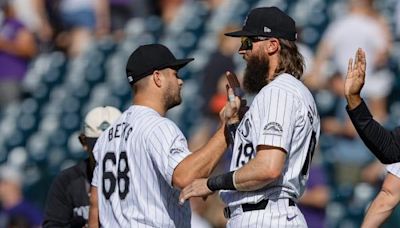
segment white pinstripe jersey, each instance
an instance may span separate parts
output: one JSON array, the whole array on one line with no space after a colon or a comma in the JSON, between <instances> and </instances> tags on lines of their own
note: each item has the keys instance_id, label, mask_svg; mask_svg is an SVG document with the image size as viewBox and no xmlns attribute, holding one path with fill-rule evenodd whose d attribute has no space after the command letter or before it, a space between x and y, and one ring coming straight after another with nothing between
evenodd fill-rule
<instances>
[{"instance_id":1,"label":"white pinstripe jersey","mask_svg":"<svg viewBox=\"0 0 400 228\"><path fill-rule=\"evenodd\" d=\"M399 178L400 178L400 162L398 163L394 163L386 166L386 170Z\"/></svg>"},{"instance_id":2,"label":"white pinstripe jersey","mask_svg":"<svg viewBox=\"0 0 400 228\"><path fill-rule=\"evenodd\" d=\"M257 145L268 145L283 148L287 153L286 161L280 178L276 181L259 190L250 192L228 191L221 191L220 195L223 201L229 206L233 206L245 203L256 203L263 199L291 198L296 199L300 197L304 191L306 181L308 180L308 173L311 160L320 132L320 121L315 102L309 90L304 86L302 82L288 74L281 74L261 90L255 97L248 111L240 123L236 132L235 140L232 159L230 167L231 171L236 170L244 165L251 159L255 157L256 149Z\"/></svg>"},{"instance_id":3,"label":"white pinstripe jersey","mask_svg":"<svg viewBox=\"0 0 400 228\"><path fill-rule=\"evenodd\" d=\"M190 227L191 215L190 206L187 202L183 206L179 206L179 191L172 187L172 177L174 169L186 156L190 154L185 137L176 125L170 120L161 116L152 109L142 106L133 105L111 126L101 135L94 149L94 154L97 161L92 182L92 186L97 186L99 207L99 216L102 227Z\"/></svg>"}]
</instances>

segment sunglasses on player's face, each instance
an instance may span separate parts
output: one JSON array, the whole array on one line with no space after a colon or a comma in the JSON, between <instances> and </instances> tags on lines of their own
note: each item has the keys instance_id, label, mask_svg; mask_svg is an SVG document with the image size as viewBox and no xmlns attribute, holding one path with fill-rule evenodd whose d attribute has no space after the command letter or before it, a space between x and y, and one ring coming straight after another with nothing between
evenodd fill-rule
<instances>
[{"instance_id":1,"label":"sunglasses on player's face","mask_svg":"<svg viewBox=\"0 0 400 228\"><path fill-rule=\"evenodd\" d=\"M266 37L241 37L241 46L239 50L252 50L253 46L253 43L260 41L264 41L270 39Z\"/></svg>"}]
</instances>

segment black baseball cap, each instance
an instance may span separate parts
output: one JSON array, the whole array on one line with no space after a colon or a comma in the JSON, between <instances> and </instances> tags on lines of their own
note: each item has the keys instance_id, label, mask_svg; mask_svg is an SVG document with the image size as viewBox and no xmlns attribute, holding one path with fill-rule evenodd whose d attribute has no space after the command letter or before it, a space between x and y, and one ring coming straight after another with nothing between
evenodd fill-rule
<instances>
[{"instance_id":1,"label":"black baseball cap","mask_svg":"<svg viewBox=\"0 0 400 228\"><path fill-rule=\"evenodd\" d=\"M228 33L224 35L235 37L253 37L257 36L282 38L287 40L294 41L297 39L297 35L295 22L292 18L276 7L263 7L257 8L251 10L248 15L243 26L242 30Z\"/></svg>"},{"instance_id":2,"label":"black baseball cap","mask_svg":"<svg viewBox=\"0 0 400 228\"><path fill-rule=\"evenodd\" d=\"M180 59L176 59L172 53L166 46L159 44L149 44L140 46L131 54L128 60L126 67L126 71L129 83L133 84L139 80L149 75L156 70L161 70L167 68L172 68L178 70L183 67L190 62L194 60L194 58Z\"/></svg>"}]
</instances>

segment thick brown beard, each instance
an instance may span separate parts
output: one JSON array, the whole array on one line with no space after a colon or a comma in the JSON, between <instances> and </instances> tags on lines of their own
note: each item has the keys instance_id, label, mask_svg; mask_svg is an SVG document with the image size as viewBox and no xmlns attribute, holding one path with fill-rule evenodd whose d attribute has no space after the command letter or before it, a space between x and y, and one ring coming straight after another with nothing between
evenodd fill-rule
<instances>
[{"instance_id":1,"label":"thick brown beard","mask_svg":"<svg viewBox=\"0 0 400 228\"><path fill-rule=\"evenodd\" d=\"M256 55L252 55L254 56L249 57L245 71L244 75L243 84L244 88L248 93L252 93L254 94L259 92L264 86L268 84L267 77L268 77L269 67L269 61L267 57Z\"/></svg>"}]
</instances>

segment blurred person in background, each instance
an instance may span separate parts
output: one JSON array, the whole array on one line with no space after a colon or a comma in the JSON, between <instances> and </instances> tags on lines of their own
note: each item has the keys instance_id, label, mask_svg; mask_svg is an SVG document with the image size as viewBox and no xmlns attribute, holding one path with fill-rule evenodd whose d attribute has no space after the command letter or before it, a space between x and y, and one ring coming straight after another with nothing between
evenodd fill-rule
<instances>
[{"instance_id":1,"label":"blurred person in background","mask_svg":"<svg viewBox=\"0 0 400 228\"><path fill-rule=\"evenodd\" d=\"M48 37L52 35L56 46L61 49L65 50L71 58L78 56L85 51L94 37L93 34L98 38L103 37L109 34L111 25L110 20L110 12L108 0L35 0L35 9L40 17L40 22L43 27L44 36Z\"/></svg>"},{"instance_id":2,"label":"blurred person in background","mask_svg":"<svg viewBox=\"0 0 400 228\"><path fill-rule=\"evenodd\" d=\"M400 1L397 1L395 15L395 24L396 28L395 32L397 40L398 39L400 39Z\"/></svg>"},{"instance_id":3,"label":"blurred person in background","mask_svg":"<svg viewBox=\"0 0 400 228\"><path fill-rule=\"evenodd\" d=\"M71 57L77 56L85 51L92 39L93 32L98 37L100 37L108 34L110 30L110 16L108 0L61 0L59 5L60 9L59 10L64 28L67 32L63 34L65 36L60 36L60 42L65 42L68 48L68 52Z\"/></svg>"},{"instance_id":4,"label":"blurred person in background","mask_svg":"<svg viewBox=\"0 0 400 228\"><path fill-rule=\"evenodd\" d=\"M225 74L228 71L233 72L236 68L233 58L233 56L239 48L240 44L236 39L230 39L223 35L225 33L237 29L237 26L228 25L219 32L216 46L217 48L211 55L208 62L205 66L200 79L200 91L198 97L201 102L201 106L199 109L201 112L201 119L194 133L189 140L189 144L191 148L198 148L207 142L209 137L214 134L217 129L217 125L219 121L219 112L226 102L226 90L225 86L227 82Z\"/></svg>"},{"instance_id":5,"label":"blurred person in background","mask_svg":"<svg viewBox=\"0 0 400 228\"><path fill-rule=\"evenodd\" d=\"M133 15L133 1L129 0L108 0L109 2L110 18L110 29L113 34L115 40L117 41L121 41L124 37L125 36L124 29L126 24Z\"/></svg>"},{"instance_id":6,"label":"blurred person in background","mask_svg":"<svg viewBox=\"0 0 400 228\"><path fill-rule=\"evenodd\" d=\"M122 114L119 110L110 106L97 107L88 112L85 118L82 132L79 137L79 139L84 151L88 153L88 158L80 162L76 165L61 172L59 176L54 180L47 197L45 209L45 218L43 223L43 227L84 227L87 223L89 211L89 195L90 183L92 178L95 162L92 151L97 139L105 129L106 129Z\"/></svg>"},{"instance_id":7,"label":"blurred person in background","mask_svg":"<svg viewBox=\"0 0 400 228\"><path fill-rule=\"evenodd\" d=\"M343 85L344 81L342 75L339 73L335 73L329 77L326 87L326 91L329 92L332 100L330 111L321 117L321 125L323 134L328 143L328 146L324 148L325 154L329 154L329 159L335 163L334 178L338 185L355 184L360 180L360 171L366 164L371 162L374 158L368 152L368 148L363 144L346 113L343 107L345 107L344 90Z\"/></svg>"},{"instance_id":8,"label":"blurred person in background","mask_svg":"<svg viewBox=\"0 0 400 228\"><path fill-rule=\"evenodd\" d=\"M326 227L326 214L325 210L329 202L330 198L330 189L328 184L328 180L323 165L321 164L320 153L316 153L312 162L310 170L309 179L307 183L305 192L299 201L299 207L303 214L307 222L308 228L319 228Z\"/></svg>"},{"instance_id":9,"label":"blurred person in background","mask_svg":"<svg viewBox=\"0 0 400 228\"><path fill-rule=\"evenodd\" d=\"M323 75L322 77L323 66L330 57L332 60L333 66L342 77L346 76L348 59L354 54L358 47L362 47L366 52L370 60L366 70L370 84L366 86L364 90L365 96L375 116L380 122L384 122L387 117L387 97L391 90L392 86L393 76L385 68L388 62L388 56L392 43L392 36L387 22L383 16L374 8L374 0L348 0L349 11L347 15L338 19L330 24L324 34L317 50L314 66L310 76L318 82L314 84L324 85Z\"/></svg>"},{"instance_id":10,"label":"blurred person in background","mask_svg":"<svg viewBox=\"0 0 400 228\"><path fill-rule=\"evenodd\" d=\"M22 88L21 84L27 70L29 60L35 56L37 50L35 40L33 35L16 17L14 8L10 0L0 0L0 9L3 11L4 19L0 25L0 101L0 110L10 103L19 101L22 93Z\"/></svg>"},{"instance_id":11,"label":"blurred person in background","mask_svg":"<svg viewBox=\"0 0 400 228\"><path fill-rule=\"evenodd\" d=\"M172 22L185 2L187 0L158 0L157 2L156 0L156 5L157 11L156 9L157 14L159 14L165 24L168 25Z\"/></svg>"},{"instance_id":12,"label":"blurred person in background","mask_svg":"<svg viewBox=\"0 0 400 228\"><path fill-rule=\"evenodd\" d=\"M62 30L61 19L58 11L60 0L32 0L32 6L31 10L35 12L38 18L38 36L39 40L50 47L45 47L51 49L54 45L54 40L57 35Z\"/></svg>"},{"instance_id":13,"label":"blurred person in background","mask_svg":"<svg viewBox=\"0 0 400 228\"><path fill-rule=\"evenodd\" d=\"M16 227L21 228L40 227L42 220L42 212L28 201L24 199L22 188L23 182L23 177L21 171L14 167L6 164L0 167L0 202L1 206L0 211L0 227Z\"/></svg>"},{"instance_id":14,"label":"blurred person in background","mask_svg":"<svg viewBox=\"0 0 400 228\"><path fill-rule=\"evenodd\" d=\"M219 82L223 76L225 78L226 71L230 71L233 72L236 68L234 61L234 55L237 51L240 46L240 42L235 39L230 39L223 34L227 33L229 31L237 30L239 27L232 25L228 25L219 31L217 42L216 49L211 55L204 69L201 81L200 96L203 101L203 106L201 109L206 117L214 116L218 121L218 115L219 111L211 110L210 105L211 99L217 94L223 95L223 99L226 100L225 84L222 84L222 91L217 88L220 88Z\"/></svg>"}]
</instances>

